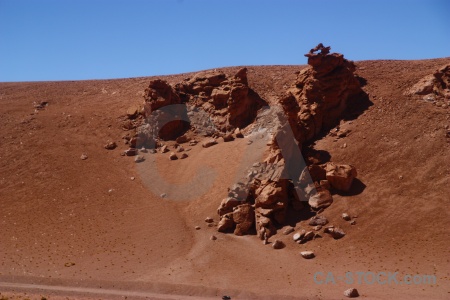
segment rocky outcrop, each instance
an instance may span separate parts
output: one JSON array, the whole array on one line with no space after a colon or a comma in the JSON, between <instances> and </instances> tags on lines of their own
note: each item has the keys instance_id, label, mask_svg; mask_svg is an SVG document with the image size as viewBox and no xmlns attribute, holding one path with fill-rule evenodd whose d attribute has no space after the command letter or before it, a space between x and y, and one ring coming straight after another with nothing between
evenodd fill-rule
<instances>
[{"instance_id":1,"label":"rocky outcrop","mask_svg":"<svg viewBox=\"0 0 450 300\"><path fill-rule=\"evenodd\" d=\"M144 100L144 116L146 119L147 131L140 128L138 133L142 140L142 143L148 142L148 140L159 138L166 140L174 139L183 134L189 127L189 123L182 120L188 120L187 113L187 107L183 105L179 96L171 86L165 81L158 79L150 81L149 85L145 91Z\"/></svg>"},{"instance_id":2,"label":"rocky outcrop","mask_svg":"<svg viewBox=\"0 0 450 300\"><path fill-rule=\"evenodd\" d=\"M352 62L344 58L343 54L335 53L329 54L330 48L320 44L307 53L309 68L304 69L298 74L297 79L293 86L289 89L284 97L280 101L287 116L295 137L300 144L315 137L322 129L329 129L339 120L342 114L350 102L365 95L360 86L359 82L354 74L355 66Z\"/></svg>"},{"instance_id":3,"label":"rocky outcrop","mask_svg":"<svg viewBox=\"0 0 450 300\"><path fill-rule=\"evenodd\" d=\"M253 122L259 109L266 104L248 85L247 74L247 68L242 68L234 76L228 76L220 71L207 71L196 74L193 78L189 78L176 85L175 88L183 100L195 106L203 109L210 114L217 129L222 132L230 132L236 128L243 128Z\"/></svg>"},{"instance_id":4,"label":"rocky outcrop","mask_svg":"<svg viewBox=\"0 0 450 300\"><path fill-rule=\"evenodd\" d=\"M284 112L275 112L279 120L273 131L273 138L269 145L268 154L264 162L252 167L248 172L249 176L231 188L227 198L223 200L218 210L222 223L237 229L239 223L230 218L230 214L239 211L240 218L254 222L251 227L239 228L238 234L250 233L252 226L260 238L265 240L276 232L277 225L284 225L288 207L298 210L309 208L315 210L321 210L332 204L333 200L330 188L348 192L357 173L353 166L330 163L321 165L313 164L303 169L299 162L303 158L295 157L304 142L313 138L324 128L328 128L338 121L346 107L351 101L364 94L354 74L355 65L337 53L329 54L330 48L320 44L307 54L309 67L300 72L295 83L280 101ZM230 96L222 90L210 93L217 103ZM311 232L295 235L301 243L313 238L315 233ZM325 225L328 221L320 216L309 222L314 225ZM254 217L242 217L242 202L255 209L245 209L245 213L254 214ZM340 230L330 231L334 238L340 238ZM291 142L290 129L297 143Z\"/></svg>"},{"instance_id":5,"label":"rocky outcrop","mask_svg":"<svg viewBox=\"0 0 450 300\"><path fill-rule=\"evenodd\" d=\"M405 95L431 95L436 100L441 100L443 99L450 100L450 65L445 65L437 70L432 74L426 76L420 80L412 87L405 91Z\"/></svg>"}]
</instances>

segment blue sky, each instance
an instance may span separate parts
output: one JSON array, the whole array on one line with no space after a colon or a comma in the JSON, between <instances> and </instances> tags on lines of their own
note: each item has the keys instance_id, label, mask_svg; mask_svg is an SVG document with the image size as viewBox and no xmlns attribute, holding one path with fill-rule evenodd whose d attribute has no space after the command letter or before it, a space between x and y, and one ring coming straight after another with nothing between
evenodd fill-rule
<instances>
[{"instance_id":1,"label":"blue sky","mask_svg":"<svg viewBox=\"0 0 450 300\"><path fill-rule=\"evenodd\" d=\"M226 66L247 65L283 65L306 64L306 59L303 54L320 42L332 46L332 51L341 52L350 60L385 59L418 59L444 57L450 57L450 1L446 0L371 0L323 1L251 0L60 0L0 0L0 81L28 81L120 78L181 73Z\"/></svg>"}]
</instances>

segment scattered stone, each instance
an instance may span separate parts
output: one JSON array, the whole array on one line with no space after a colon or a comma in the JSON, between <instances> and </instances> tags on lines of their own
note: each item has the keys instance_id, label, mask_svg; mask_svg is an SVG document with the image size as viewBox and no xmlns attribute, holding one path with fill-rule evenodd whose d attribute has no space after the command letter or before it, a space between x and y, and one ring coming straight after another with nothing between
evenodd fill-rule
<instances>
[{"instance_id":1,"label":"scattered stone","mask_svg":"<svg viewBox=\"0 0 450 300\"><path fill-rule=\"evenodd\" d=\"M347 213L343 213L342 215L342 219L344 219L346 221L350 221L351 219L351 218Z\"/></svg>"},{"instance_id":2,"label":"scattered stone","mask_svg":"<svg viewBox=\"0 0 450 300\"><path fill-rule=\"evenodd\" d=\"M339 239L345 236L345 233L341 228L337 227L329 227L323 232L328 233L335 239Z\"/></svg>"},{"instance_id":3,"label":"scattered stone","mask_svg":"<svg viewBox=\"0 0 450 300\"><path fill-rule=\"evenodd\" d=\"M192 139L188 137L189 136L183 135L178 137L177 136L176 141L179 145L180 144L186 143L190 141Z\"/></svg>"},{"instance_id":4,"label":"scattered stone","mask_svg":"<svg viewBox=\"0 0 450 300\"><path fill-rule=\"evenodd\" d=\"M317 215L315 216L314 216L310 219L309 224L310 226L323 225L321 226L328 224L328 222L327 218L321 215Z\"/></svg>"},{"instance_id":5,"label":"scattered stone","mask_svg":"<svg viewBox=\"0 0 450 300\"><path fill-rule=\"evenodd\" d=\"M179 152L183 152L185 150L184 147L180 146L176 148L178 149L175 151Z\"/></svg>"},{"instance_id":6,"label":"scattered stone","mask_svg":"<svg viewBox=\"0 0 450 300\"><path fill-rule=\"evenodd\" d=\"M290 226L288 227L285 229L284 228L283 234L286 235L290 234L290 233L294 232L295 229L293 229L295 228Z\"/></svg>"},{"instance_id":7,"label":"scattered stone","mask_svg":"<svg viewBox=\"0 0 450 300\"><path fill-rule=\"evenodd\" d=\"M114 142L109 142L103 147L108 150L112 150L116 148L117 146L118 145Z\"/></svg>"},{"instance_id":8,"label":"scattered stone","mask_svg":"<svg viewBox=\"0 0 450 300\"><path fill-rule=\"evenodd\" d=\"M145 158L144 157L139 155L140 156L135 157L135 162L138 163L145 161Z\"/></svg>"},{"instance_id":9,"label":"scattered stone","mask_svg":"<svg viewBox=\"0 0 450 300\"><path fill-rule=\"evenodd\" d=\"M217 240L217 237L213 235L210 237L210 240L214 240L212 241Z\"/></svg>"},{"instance_id":10,"label":"scattered stone","mask_svg":"<svg viewBox=\"0 0 450 300\"><path fill-rule=\"evenodd\" d=\"M307 259L311 259L315 257L315 255L313 251L301 251L300 253L303 258Z\"/></svg>"},{"instance_id":11,"label":"scattered stone","mask_svg":"<svg viewBox=\"0 0 450 300\"><path fill-rule=\"evenodd\" d=\"M214 222L213 218L209 217L206 217L205 220L206 223L213 223Z\"/></svg>"},{"instance_id":12,"label":"scattered stone","mask_svg":"<svg viewBox=\"0 0 450 300\"><path fill-rule=\"evenodd\" d=\"M140 108L138 108L140 107L135 105L130 107L127 110L127 117L130 119L134 119L138 116Z\"/></svg>"},{"instance_id":13,"label":"scattered stone","mask_svg":"<svg viewBox=\"0 0 450 300\"><path fill-rule=\"evenodd\" d=\"M316 234L312 231L308 231L308 233L307 231L301 240L301 243L304 243L313 239L315 235Z\"/></svg>"},{"instance_id":14,"label":"scattered stone","mask_svg":"<svg viewBox=\"0 0 450 300\"><path fill-rule=\"evenodd\" d=\"M298 232L293 235L293 239L294 241L298 241L298 240L302 239L306 232L305 230L302 230Z\"/></svg>"},{"instance_id":15,"label":"scattered stone","mask_svg":"<svg viewBox=\"0 0 450 300\"><path fill-rule=\"evenodd\" d=\"M255 214L254 209L251 204L246 203L248 204L242 204L234 208L233 212L232 213L232 217L233 221L236 225L234 232L235 235L243 235L247 233L253 228L254 228L255 218Z\"/></svg>"},{"instance_id":16,"label":"scattered stone","mask_svg":"<svg viewBox=\"0 0 450 300\"><path fill-rule=\"evenodd\" d=\"M308 202L311 207L312 208L317 210L318 209L325 208L331 205L333 201L330 191L329 191L325 189L321 189L323 190L319 190L313 195L309 198Z\"/></svg>"},{"instance_id":17,"label":"scattered stone","mask_svg":"<svg viewBox=\"0 0 450 300\"><path fill-rule=\"evenodd\" d=\"M316 231L318 231L323 227L321 225L318 225L314 227L315 232Z\"/></svg>"},{"instance_id":18,"label":"scattered stone","mask_svg":"<svg viewBox=\"0 0 450 300\"><path fill-rule=\"evenodd\" d=\"M86 154L82 154L80 158L81 160L85 160L89 158L88 157Z\"/></svg>"},{"instance_id":19,"label":"scattered stone","mask_svg":"<svg viewBox=\"0 0 450 300\"><path fill-rule=\"evenodd\" d=\"M400 174L399 179L402 180L403 178L402 174L401 176Z\"/></svg>"},{"instance_id":20,"label":"scattered stone","mask_svg":"<svg viewBox=\"0 0 450 300\"><path fill-rule=\"evenodd\" d=\"M189 143L190 146L195 146L198 142L195 140L191 140Z\"/></svg>"},{"instance_id":21,"label":"scattered stone","mask_svg":"<svg viewBox=\"0 0 450 300\"><path fill-rule=\"evenodd\" d=\"M217 144L217 141L214 139L209 139L205 141L202 144L202 145L204 148L208 148L212 146Z\"/></svg>"},{"instance_id":22,"label":"scattered stone","mask_svg":"<svg viewBox=\"0 0 450 300\"><path fill-rule=\"evenodd\" d=\"M160 152L163 153L165 153L169 151L168 147L166 146L168 145L164 145L160 148Z\"/></svg>"},{"instance_id":23,"label":"scattered stone","mask_svg":"<svg viewBox=\"0 0 450 300\"><path fill-rule=\"evenodd\" d=\"M178 158L178 156L173 152L172 151L169 157L170 160L177 160Z\"/></svg>"},{"instance_id":24,"label":"scattered stone","mask_svg":"<svg viewBox=\"0 0 450 300\"><path fill-rule=\"evenodd\" d=\"M196 231L197 230L200 230L202 228L199 226L195 226Z\"/></svg>"},{"instance_id":25,"label":"scattered stone","mask_svg":"<svg viewBox=\"0 0 450 300\"><path fill-rule=\"evenodd\" d=\"M353 219L350 223L350 225L356 225L356 221L354 220Z\"/></svg>"},{"instance_id":26,"label":"scattered stone","mask_svg":"<svg viewBox=\"0 0 450 300\"><path fill-rule=\"evenodd\" d=\"M163 193L161 194L160 195L161 198L166 198L167 196L167 194L165 193Z\"/></svg>"},{"instance_id":27,"label":"scattered stone","mask_svg":"<svg viewBox=\"0 0 450 300\"><path fill-rule=\"evenodd\" d=\"M234 133L237 139L238 138L244 138L244 135L243 134L239 128L236 128L234 132Z\"/></svg>"},{"instance_id":28,"label":"scattered stone","mask_svg":"<svg viewBox=\"0 0 450 300\"><path fill-rule=\"evenodd\" d=\"M129 178L133 181L135 180L135 177L133 177Z\"/></svg>"},{"instance_id":29,"label":"scattered stone","mask_svg":"<svg viewBox=\"0 0 450 300\"><path fill-rule=\"evenodd\" d=\"M126 156L133 156L137 155L138 152L137 149L133 148L130 148L124 151L124 152Z\"/></svg>"},{"instance_id":30,"label":"scattered stone","mask_svg":"<svg viewBox=\"0 0 450 300\"><path fill-rule=\"evenodd\" d=\"M232 134L230 133L228 133L222 136L222 137L224 141L225 142L229 142L234 140L234 138Z\"/></svg>"},{"instance_id":31,"label":"scattered stone","mask_svg":"<svg viewBox=\"0 0 450 300\"><path fill-rule=\"evenodd\" d=\"M328 180L332 187L338 190L345 191L349 191L351 187L353 180L357 175L356 168L350 165L338 165L330 162L330 163L325 164L326 175L326 179Z\"/></svg>"},{"instance_id":32,"label":"scattered stone","mask_svg":"<svg viewBox=\"0 0 450 300\"><path fill-rule=\"evenodd\" d=\"M227 213L222 216L218 224L217 229L220 232L226 232L232 229L235 225L234 221L233 220L233 213Z\"/></svg>"},{"instance_id":33,"label":"scattered stone","mask_svg":"<svg viewBox=\"0 0 450 300\"><path fill-rule=\"evenodd\" d=\"M188 157L188 154L186 153L182 153L180 157L180 159L184 159Z\"/></svg>"},{"instance_id":34,"label":"scattered stone","mask_svg":"<svg viewBox=\"0 0 450 300\"><path fill-rule=\"evenodd\" d=\"M272 248L275 249L281 249L285 247L285 245L282 241L278 240L275 240L272 245Z\"/></svg>"},{"instance_id":35,"label":"scattered stone","mask_svg":"<svg viewBox=\"0 0 450 300\"><path fill-rule=\"evenodd\" d=\"M344 291L344 296L351 298L359 297L359 294L356 288L350 288Z\"/></svg>"}]
</instances>

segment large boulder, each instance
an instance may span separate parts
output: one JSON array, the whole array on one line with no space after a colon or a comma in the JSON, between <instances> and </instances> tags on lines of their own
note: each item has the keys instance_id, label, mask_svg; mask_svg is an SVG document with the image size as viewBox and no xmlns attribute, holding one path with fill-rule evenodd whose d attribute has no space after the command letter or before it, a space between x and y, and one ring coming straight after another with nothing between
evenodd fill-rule
<instances>
[{"instance_id":1,"label":"large boulder","mask_svg":"<svg viewBox=\"0 0 450 300\"><path fill-rule=\"evenodd\" d=\"M236 207L236 208L233 212L233 220L236 225L234 232L235 235L242 235L247 233L253 228L255 220L255 216L254 209L250 204L244 204Z\"/></svg>"}]
</instances>

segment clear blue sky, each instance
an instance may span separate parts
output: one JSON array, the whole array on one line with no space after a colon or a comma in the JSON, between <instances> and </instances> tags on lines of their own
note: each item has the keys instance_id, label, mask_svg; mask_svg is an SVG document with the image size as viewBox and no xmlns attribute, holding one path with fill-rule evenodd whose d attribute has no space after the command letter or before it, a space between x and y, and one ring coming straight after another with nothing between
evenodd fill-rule
<instances>
[{"instance_id":1,"label":"clear blue sky","mask_svg":"<svg viewBox=\"0 0 450 300\"><path fill-rule=\"evenodd\" d=\"M303 54L320 42L331 46L333 51L340 52L352 60L383 59L416 59L446 57L450 56L450 0L360 0L348 1L222 0L53 0L0 0L0 81L72 80L134 77L139 76L172 74L226 66L245 65L259 65L306 64Z\"/></svg>"}]
</instances>

